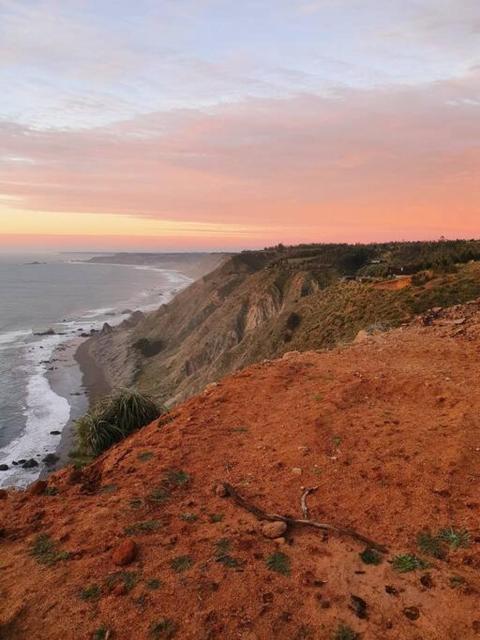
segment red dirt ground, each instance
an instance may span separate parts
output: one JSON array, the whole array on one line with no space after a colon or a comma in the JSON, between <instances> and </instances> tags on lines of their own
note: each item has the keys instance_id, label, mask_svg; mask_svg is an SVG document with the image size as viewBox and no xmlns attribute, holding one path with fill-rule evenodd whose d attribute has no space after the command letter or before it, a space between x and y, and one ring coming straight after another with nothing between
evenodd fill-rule
<instances>
[{"instance_id":1,"label":"red dirt ground","mask_svg":"<svg viewBox=\"0 0 480 640\"><path fill-rule=\"evenodd\" d=\"M480 307L479 303L445 312L433 313L423 322L371 338L360 344L326 353L287 354L283 359L253 366L219 383L117 446L79 474L66 469L49 477L48 496L13 490L0 500L0 637L4 640L78 640L107 637L116 640L160 638L202 639L287 640L349 638L335 634L343 623L365 640L469 640L480 636L480 537L479 526L480 498ZM263 538L259 521L228 498L216 496L215 487L223 481L231 483L244 497L268 511L300 517L301 487L319 486L309 498L310 518L354 529L388 546L389 551L379 566L364 564L358 555L365 547L349 538L298 528L289 530L283 543ZM449 551L446 560L429 559L430 568L402 574L395 571L391 559L401 553L420 553L416 540L419 532L452 526L470 531L470 547ZM37 536L46 533L70 556L45 567L30 552ZM111 555L125 539L137 543L137 557L127 566L116 566ZM292 573L284 576L267 568L266 559L279 550L289 558ZM367 602L366 619L360 619L352 609L352 594ZM185 571L175 572L171 561L189 555Z\"/></svg>"}]
</instances>

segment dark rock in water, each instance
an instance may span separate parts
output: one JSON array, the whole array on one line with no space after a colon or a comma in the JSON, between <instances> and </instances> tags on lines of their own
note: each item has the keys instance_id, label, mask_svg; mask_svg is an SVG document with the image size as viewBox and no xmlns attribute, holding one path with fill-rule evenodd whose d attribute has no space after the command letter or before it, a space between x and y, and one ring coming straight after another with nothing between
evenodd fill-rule
<instances>
[{"instance_id":1,"label":"dark rock in water","mask_svg":"<svg viewBox=\"0 0 480 640\"><path fill-rule=\"evenodd\" d=\"M120 313L123 315L127 315L132 313L134 312L130 309L125 309Z\"/></svg>"},{"instance_id":2,"label":"dark rock in water","mask_svg":"<svg viewBox=\"0 0 480 640\"><path fill-rule=\"evenodd\" d=\"M29 469L34 468L39 466L39 463L34 459L32 458L26 461L22 464L22 468L27 469Z\"/></svg>"},{"instance_id":3,"label":"dark rock in water","mask_svg":"<svg viewBox=\"0 0 480 640\"><path fill-rule=\"evenodd\" d=\"M25 463L26 461L26 459L20 459L17 461L18 462L16 463L21 465Z\"/></svg>"},{"instance_id":4,"label":"dark rock in water","mask_svg":"<svg viewBox=\"0 0 480 640\"><path fill-rule=\"evenodd\" d=\"M50 435L61 435L61 431L54 430L50 432Z\"/></svg>"},{"instance_id":5,"label":"dark rock in water","mask_svg":"<svg viewBox=\"0 0 480 640\"><path fill-rule=\"evenodd\" d=\"M48 328L47 330L41 331L33 332L33 335L38 336L44 336L55 335L56 333L54 329L52 328Z\"/></svg>"},{"instance_id":6,"label":"dark rock in water","mask_svg":"<svg viewBox=\"0 0 480 640\"><path fill-rule=\"evenodd\" d=\"M18 462L16 461L12 461L12 465L17 466L18 466Z\"/></svg>"},{"instance_id":7,"label":"dark rock in water","mask_svg":"<svg viewBox=\"0 0 480 640\"><path fill-rule=\"evenodd\" d=\"M43 464L44 462L46 466L52 466L58 462L59 458L58 456L52 453L50 453L45 456L42 460Z\"/></svg>"},{"instance_id":8,"label":"dark rock in water","mask_svg":"<svg viewBox=\"0 0 480 640\"><path fill-rule=\"evenodd\" d=\"M83 332L80 335L80 337L86 338L90 337L91 334Z\"/></svg>"},{"instance_id":9,"label":"dark rock in water","mask_svg":"<svg viewBox=\"0 0 480 640\"><path fill-rule=\"evenodd\" d=\"M9 469L9 466L6 464L0 464L0 471L5 471Z\"/></svg>"}]
</instances>

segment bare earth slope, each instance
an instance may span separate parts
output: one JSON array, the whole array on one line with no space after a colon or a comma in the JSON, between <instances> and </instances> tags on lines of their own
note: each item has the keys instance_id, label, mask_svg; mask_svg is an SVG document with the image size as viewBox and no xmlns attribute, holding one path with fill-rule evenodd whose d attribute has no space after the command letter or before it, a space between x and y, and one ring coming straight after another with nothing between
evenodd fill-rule
<instances>
[{"instance_id":1,"label":"bare earth slope","mask_svg":"<svg viewBox=\"0 0 480 640\"><path fill-rule=\"evenodd\" d=\"M108 638L123 640L156 638L268 640L354 638L335 634L343 623L364 640L470 640L480 633L479 591L480 543L479 521L480 437L480 303L432 314L413 325L372 337L352 346L324 353L286 354L282 359L258 364L225 379L114 448L81 473L65 470L49 478L47 493L12 491L0 500L0 638L11 640ZM215 490L223 481L232 484L244 498L270 512L300 517L301 487L319 487L308 499L311 519L351 528L389 547L381 565L365 565L358 555L365 547L348 536L327 535L307 528L291 527L281 542L264 538L258 518ZM470 531L470 546L449 551L445 559L428 558L416 545L419 532L454 527ZM391 559L406 552L429 560L431 567L402 574L395 571ZM137 555L129 565L117 566L115 552L127 539L137 543ZM290 564L289 576L275 572L266 560L277 552L287 555L273 558L273 565ZM38 534L46 534L57 546L55 551L38 548ZM31 554L37 540L37 557Z\"/></svg>"}]
</instances>

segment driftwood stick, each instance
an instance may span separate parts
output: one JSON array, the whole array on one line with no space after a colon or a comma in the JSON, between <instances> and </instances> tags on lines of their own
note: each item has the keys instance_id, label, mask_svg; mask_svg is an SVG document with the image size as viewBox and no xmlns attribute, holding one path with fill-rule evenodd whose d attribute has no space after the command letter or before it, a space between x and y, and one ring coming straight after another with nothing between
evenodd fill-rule
<instances>
[{"instance_id":1,"label":"driftwood stick","mask_svg":"<svg viewBox=\"0 0 480 640\"><path fill-rule=\"evenodd\" d=\"M310 488L304 488L304 489L301 496L301 506L302 514L304 519L308 519L309 518L309 514L307 502L307 498L310 494L315 492L318 488L319 487L314 487Z\"/></svg>"},{"instance_id":2,"label":"driftwood stick","mask_svg":"<svg viewBox=\"0 0 480 640\"><path fill-rule=\"evenodd\" d=\"M227 483L223 484L227 496L233 499L236 504L253 514L260 520L275 521L281 521L290 526L304 526L309 527L343 536L349 537L362 543L383 553L388 552L386 547L351 529L336 526L307 519L297 519L277 514L270 514L249 502L237 493L233 486Z\"/></svg>"}]
</instances>

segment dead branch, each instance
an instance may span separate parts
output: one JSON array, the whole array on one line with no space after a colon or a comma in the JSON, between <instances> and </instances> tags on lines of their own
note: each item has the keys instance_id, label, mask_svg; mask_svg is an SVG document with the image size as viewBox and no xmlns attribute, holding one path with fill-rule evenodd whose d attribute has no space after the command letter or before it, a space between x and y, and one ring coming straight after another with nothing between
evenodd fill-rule
<instances>
[{"instance_id":1,"label":"dead branch","mask_svg":"<svg viewBox=\"0 0 480 640\"><path fill-rule=\"evenodd\" d=\"M261 520L274 521L281 521L290 526L305 526L333 533L342 536L349 537L383 553L388 552L386 547L368 538L349 528L337 527L333 525L322 523L307 519L297 519L277 514L270 514L249 502L237 493L233 486L227 483L223 483L227 496L232 498L235 503L251 513Z\"/></svg>"},{"instance_id":2,"label":"dead branch","mask_svg":"<svg viewBox=\"0 0 480 640\"><path fill-rule=\"evenodd\" d=\"M302 514L304 519L308 519L309 517L308 507L307 502L307 498L310 494L315 492L318 488L319 487L314 487L310 488L304 488L304 489L301 496L301 506Z\"/></svg>"}]
</instances>

